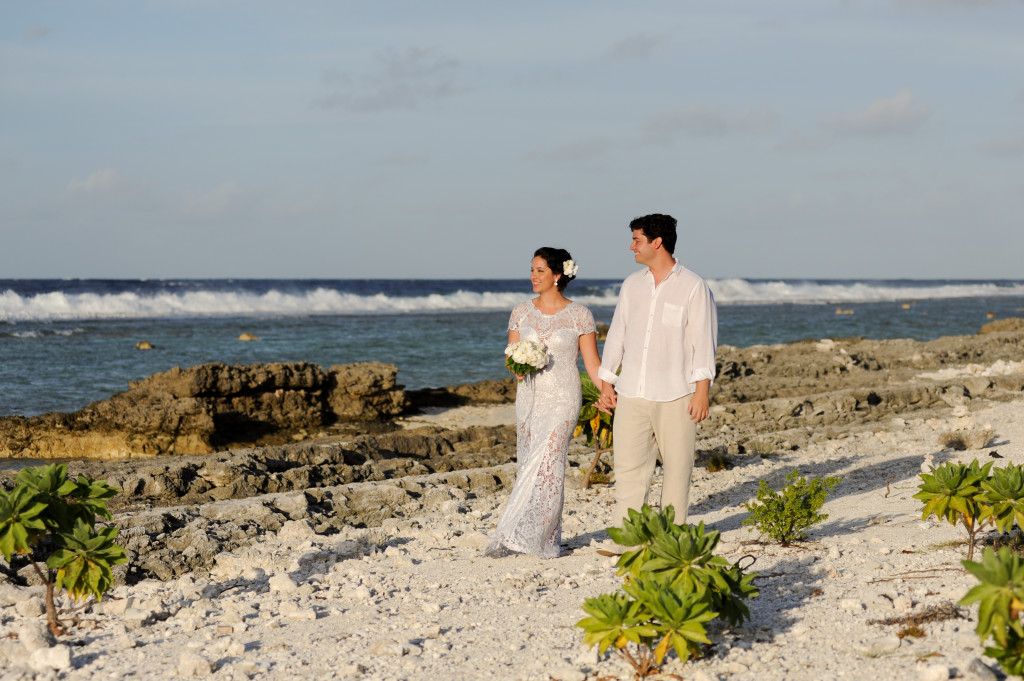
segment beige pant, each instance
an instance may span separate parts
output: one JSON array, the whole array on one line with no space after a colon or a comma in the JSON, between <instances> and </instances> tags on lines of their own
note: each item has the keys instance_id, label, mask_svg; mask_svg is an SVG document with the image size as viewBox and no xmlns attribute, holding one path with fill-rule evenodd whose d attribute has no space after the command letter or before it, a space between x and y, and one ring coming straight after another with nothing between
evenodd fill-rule
<instances>
[{"instance_id":1,"label":"beige pant","mask_svg":"<svg viewBox=\"0 0 1024 681\"><path fill-rule=\"evenodd\" d=\"M692 394L670 402L658 402L618 395L613 425L615 493L616 503L614 523L619 524L630 508L638 510L647 502L650 484L660 449L664 474L661 507L675 506L675 523L682 524L687 519L689 489L694 458L696 428L687 411Z\"/></svg>"}]
</instances>

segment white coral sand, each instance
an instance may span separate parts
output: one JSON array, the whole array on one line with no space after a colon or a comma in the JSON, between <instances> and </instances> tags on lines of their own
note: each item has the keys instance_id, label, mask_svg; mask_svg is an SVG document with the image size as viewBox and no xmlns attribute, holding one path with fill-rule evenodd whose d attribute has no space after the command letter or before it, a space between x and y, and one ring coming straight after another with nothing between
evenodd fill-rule
<instances>
[{"instance_id":1,"label":"white coral sand","mask_svg":"<svg viewBox=\"0 0 1024 681\"><path fill-rule=\"evenodd\" d=\"M386 521L383 526L321 537L305 521L292 521L242 552L221 555L210 579L183 578L168 584L154 581L114 589L102 603L65 618L79 624L54 646L40 631L38 591L0 588L0 654L4 679L161 679L210 675L216 679L560 679L633 678L623 661L583 647L577 627L583 600L619 587L612 560L595 553L610 519L613 492L605 485L579 490L579 472L593 456L578 443L573 449L564 516L565 556L545 561L527 555L493 560L480 555L487 534L495 525L507 492L476 498L455 492L451 501L424 515ZM913 499L924 456L938 464L951 458L1024 462L1024 401L982 403L968 418L992 426L998 434L989 448L970 452L942 451L937 438L958 417L889 419L873 430L770 457L737 457L736 466L718 474L695 468L690 517L722 532L719 553L734 561L752 554L761 596L748 602L753 619L738 629L710 628L714 644L706 658L685 663L671 656L662 667L663 678L758 680L995 678L974 630L977 609L963 609L966 618L922 623L924 637L899 637L901 626L872 623L957 601L974 582L959 563L966 553L963 530L920 517L921 503ZM812 529L808 542L788 548L762 543L741 524L760 478L779 487L793 468L808 476L838 475L844 478L823 508L830 518ZM442 425L508 421L509 407L473 408L424 416Z\"/></svg>"}]
</instances>

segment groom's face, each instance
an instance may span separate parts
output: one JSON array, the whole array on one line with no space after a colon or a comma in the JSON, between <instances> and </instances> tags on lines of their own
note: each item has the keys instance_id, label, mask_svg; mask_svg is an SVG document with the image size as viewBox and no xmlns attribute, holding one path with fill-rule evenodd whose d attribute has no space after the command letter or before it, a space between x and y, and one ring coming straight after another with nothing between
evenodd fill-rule
<instances>
[{"instance_id":1,"label":"groom's face","mask_svg":"<svg viewBox=\"0 0 1024 681\"><path fill-rule=\"evenodd\" d=\"M645 265L649 265L653 262L657 244L660 244L660 239L655 239L654 243L647 239L642 230L633 230L630 249L635 255L635 260L638 264Z\"/></svg>"}]
</instances>

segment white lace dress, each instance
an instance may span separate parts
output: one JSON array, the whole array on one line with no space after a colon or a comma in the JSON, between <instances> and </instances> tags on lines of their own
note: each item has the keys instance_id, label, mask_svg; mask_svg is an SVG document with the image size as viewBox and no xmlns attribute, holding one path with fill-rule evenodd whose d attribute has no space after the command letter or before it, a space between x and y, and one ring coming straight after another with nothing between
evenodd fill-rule
<instances>
[{"instance_id":1,"label":"white lace dress","mask_svg":"<svg viewBox=\"0 0 1024 681\"><path fill-rule=\"evenodd\" d=\"M577 364L580 336L595 331L594 319L588 308L573 301L555 315L542 314L529 300L513 308L508 329L518 331L522 339L538 339L546 345L549 356L548 365L542 370L528 376L518 384L516 402L517 430L517 478L505 509L494 533L489 538L484 555L495 557L516 553L529 553L545 558L559 557L560 552L562 511L564 499L564 479L568 446L577 422L581 404L581 387Z\"/></svg>"}]
</instances>

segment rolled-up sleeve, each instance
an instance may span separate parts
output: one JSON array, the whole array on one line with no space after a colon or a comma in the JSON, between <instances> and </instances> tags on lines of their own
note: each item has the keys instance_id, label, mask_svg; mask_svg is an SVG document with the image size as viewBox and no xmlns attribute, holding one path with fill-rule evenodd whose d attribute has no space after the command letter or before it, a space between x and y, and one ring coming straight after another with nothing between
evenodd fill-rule
<instances>
[{"instance_id":1,"label":"rolled-up sleeve","mask_svg":"<svg viewBox=\"0 0 1024 681\"><path fill-rule=\"evenodd\" d=\"M694 289L688 302L687 325L685 337L686 346L690 356L690 382L694 384L702 380L709 380L713 383L716 373L715 361L718 329L717 322L717 311L712 292L706 283L702 281Z\"/></svg>"},{"instance_id":2,"label":"rolled-up sleeve","mask_svg":"<svg viewBox=\"0 0 1024 681\"><path fill-rule=\"evenodd\" d=\"M628 305L624 294L625 284L622 288L605 341L602 356L602 363L599 369L599 377L607 383L614 385L618 379L618 371L621 365L624 350L625 334L625 321L627 314L626 306Z\"/></svg>"}]
</instances>

